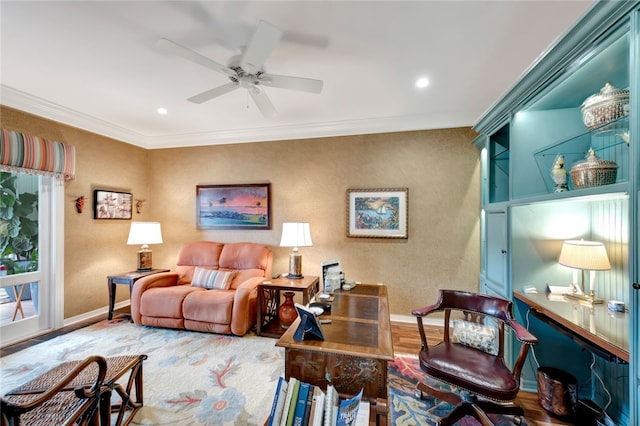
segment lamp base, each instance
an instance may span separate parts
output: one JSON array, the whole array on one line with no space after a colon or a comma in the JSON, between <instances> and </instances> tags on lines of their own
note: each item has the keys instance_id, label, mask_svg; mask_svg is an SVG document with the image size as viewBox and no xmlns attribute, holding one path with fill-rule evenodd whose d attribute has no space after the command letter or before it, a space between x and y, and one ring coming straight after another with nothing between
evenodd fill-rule
<instances>
[{"instance_id":1,"label":"lamp base","mask_svg":"<svg viewBox=\"0 0 640 426\"><path fill-rule=\"evenodd\" d=\"M137 252L137 271L147 271L152 269L152 251L147 248L144 248Z\"/></svg>"},{"instance_id":2,"label":"lamp base","mask_svg":"<svg viewBox=\"0 0 640 426\"><path fill-rule=\"evenodd\" d=\"M565 298L573 300L589 305L604 304L604 299L589 295L569 293L565 294Z\"/></svg>"},{"instance_id":3,"label":"lamp base","mask_svg":"<svg viewBox=\"0 0 640 426\"><path fill-rule=\"evenodd\" d=\"M287 276L287 278L292 279L301 279L305 277L302 275L294 275L290 273L288 273Z\"/></svg>"},{"instance_id":4,"label":"lamp base","mask_svg":"<svg viewBox=\"0 0 640 426\"><path fill-rule=\"evenodd\" d=\"M302 266L302 256L297 251L293 251L290 255L289 260L289 272L287 276L290 279L300 279L304 277L301 272Z\"/></svg>"}]
</instances>

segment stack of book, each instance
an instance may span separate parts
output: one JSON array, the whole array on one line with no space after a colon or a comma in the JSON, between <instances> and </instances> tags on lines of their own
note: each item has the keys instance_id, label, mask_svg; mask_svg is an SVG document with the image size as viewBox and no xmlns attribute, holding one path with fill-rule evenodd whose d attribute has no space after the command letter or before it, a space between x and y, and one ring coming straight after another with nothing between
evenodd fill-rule
<instances>
[{"instance_id":1,"label":"stack of book","mask_svg":"<svg viewBox=\"0 0 640 426\"><path fill-rule=\"evenodd\" d=\"M362 400L362 389L358 395L341 401L338 394L333 386L329 385L325 391L317 386L300 381L292 377L288 382L280 376L276 389L268 422L268 426L363 426L369 424L369 403Z\"/></svg>"}]
</instances>

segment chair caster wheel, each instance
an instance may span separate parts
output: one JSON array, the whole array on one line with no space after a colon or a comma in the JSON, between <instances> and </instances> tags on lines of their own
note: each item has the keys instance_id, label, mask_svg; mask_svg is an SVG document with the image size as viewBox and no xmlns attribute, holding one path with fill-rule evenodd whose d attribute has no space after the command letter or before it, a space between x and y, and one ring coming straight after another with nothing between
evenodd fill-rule
<instances>
[{"instance_id":1,"label":"chair caster wheel","mask_svg":"<svg viewBox=\"0 0 640 426\"><path fill-rule=\"evenodd\" d=\"M514 416L513 421L514 424L517 425L522 425L522 418L519 416Z\"/></svg>"},{"instance_id":2,"label":"chair caster wheel","mask_svg":"<svg viewBox=\"0 0 640 426\"><path fill-rule=\"evenodd\" d=\"M418 390L417 392L416 390L415 397L421 400L422 400L426 399L424 397L424 393L420 390Z\"/></svg>"}]
</instances>

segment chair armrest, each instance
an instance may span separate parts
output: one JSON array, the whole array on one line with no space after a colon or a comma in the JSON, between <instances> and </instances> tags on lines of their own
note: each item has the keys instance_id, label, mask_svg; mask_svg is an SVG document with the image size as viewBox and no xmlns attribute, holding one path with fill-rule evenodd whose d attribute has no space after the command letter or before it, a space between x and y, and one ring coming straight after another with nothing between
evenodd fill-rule
<instances>
[{"instance_id":1,"label":"chair armrest","mask_svg":"<svg viewBox=\"0 0 640 426\"><path fill-rule=\"evenodd\" d=\"M11 390L2 399L3 408L7 408L16 413L24 413L30 411L46 402L59 392L64 390L70 382L74 380L78 374L84 370L94 362L98 364L98 368L95 382L89 388L83 387L78 388L74 391L76 396L81 399L90 398L98 398L107 372L107 363L105 357L95 355L89 357L79 364L63 377L42 393L35 393L36 397L27 403L20 404L11 402ZM18 392L14 395L25 395L30 392Z\"/></svg>"},{"instance_id":2,"label":"chair armrest","mask_svg":"<svg viewBox=\"0 0 640 426\"><path fill-rule=\"evenodd\" d=\"M420 308L416 308L412 310L412 315L417 316L425 316L437 311L440 310L440 302L438 302L438 303Z\"/></svg>"},{"instance_id":3,"label":"chair armrest","mask_svg":"<svg viewBox=\"0 0 640 426\"><path fill-rule=\"evenodd\" d=\"M538 343L538 339L534 336L524 327L515 321L512 320L507 324L515 331L517 340L523 343L520 347L520 350L517 358L514 364L512 371L519 383L522 370L529 350L533 345Z\"/></svg>"},{"instance_id":4,"label":"chair armrest","mask_svg":"<svg viewBox=\"0 0 640 426\"><path fill-rule=\"evenodd\" d=\"M428 343L426 335L422 318L430 314L440 310L441 302L441 297L436 304L426 306L421 308L417 308L412 310L412 315L416 316L418 329L420 336L421 342L421 346L422 350L428 353Z\"/></svg>"},{"instance_id":5,"label":"chair armrest","mask_svg":"<svg viewBox=\"0 0 640 426\"><path fill-rule=\"evenodd\" d=\"M253 277L246 280L236 288L233 305L231 325L231 330L233 334L241 336L245 334L252 327L256 320L257 289L258 285L266 279L265 277Z\"/></svg>"},{"instance_id":6,"label":"chair armrest","mask_svg":"<svg viewBox=\"0 0 640 426\"><path fill-rule=\"evenodd\" d=\"M538 343L538 339L532 334L524 327L518 323L514 321L510 321L508 324L514 331L516 334L516 338L520 341L526 344L532 345Z\"/></svg>"},{"instance_id":7,"label":"chair armrest","mask_svg":"<svg viewBox=\"0 0 640 426\"><path fill-rule=\"evenodd\" d=\"M165 272L149 275L142 278L135 282L131 294L130 306L132 318L135 324L139 324L141 320L140 309L140 303L142 295L147 289L158 287L168 287L178 285L178 280L179 274L175 272Z\"/></svg>"}]
</instances>

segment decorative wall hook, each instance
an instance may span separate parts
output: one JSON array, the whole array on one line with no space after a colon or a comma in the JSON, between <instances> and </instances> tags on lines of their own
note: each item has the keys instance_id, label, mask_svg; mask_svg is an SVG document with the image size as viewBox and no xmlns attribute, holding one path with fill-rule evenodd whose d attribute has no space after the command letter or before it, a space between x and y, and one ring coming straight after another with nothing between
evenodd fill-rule
<instances>
[{"instance_id":1,"label":"decorative wall hook","mask_svg":"<svg viewBox=\"0 0 640 426\"><path fill-rule=\"evenodd\" d=\"M142 213L141 212L142 207L146 200L136 200L135 206L136 208L136 213L138 214Z\"/></svg>"},{"instance_id":2,"label":"decorative wall hook","mask_svg":"<svg viewBox=\"0 0 640 426\"><path fill-rule=\"evenodd\" d=\"M85 197L83 196L81 196L75 199L75 205L77 213L82 213L83 211L85 201Z\"/></svg>"}]
</instances>

